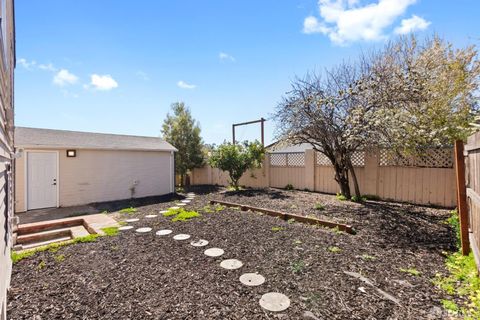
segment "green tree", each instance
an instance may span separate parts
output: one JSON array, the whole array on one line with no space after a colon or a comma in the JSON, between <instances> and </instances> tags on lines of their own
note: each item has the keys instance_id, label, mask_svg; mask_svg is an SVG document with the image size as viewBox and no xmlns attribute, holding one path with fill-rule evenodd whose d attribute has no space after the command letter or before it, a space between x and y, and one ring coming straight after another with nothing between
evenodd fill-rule
<instances>
[{"instance_id":1,"label":"green tree","mask_svg":"<svg viewBox=\"0 0 480 320\"><path fill-rule=\"evenodd\" d=\"M181 184L184 185L184 179L190 170L204 166L204 161L203 142L200 135L201 131L198 121L195 121L192 116L189 108L182 102L176 102L171 105L173 116L169 113L164 121L162 128L162 135L164 139L178 149L175 160L175 172L181 176Z\"/></svg>"},{"instance_id":2,"label":"green tree","mask_svg":"<svg viewBox=\"0 0 480 320\"><path fill-rule=\"evenodd\" d=\"M265 152L264 147L257 141L251 143L245 142L241 144L224 143L213 150L209 162L212 167L219 168L220 170L228 172L230 179L231 186L233 186L237 191L239 187L239 180L246 171L261 167Z\"/></svg>"}]
</instances>

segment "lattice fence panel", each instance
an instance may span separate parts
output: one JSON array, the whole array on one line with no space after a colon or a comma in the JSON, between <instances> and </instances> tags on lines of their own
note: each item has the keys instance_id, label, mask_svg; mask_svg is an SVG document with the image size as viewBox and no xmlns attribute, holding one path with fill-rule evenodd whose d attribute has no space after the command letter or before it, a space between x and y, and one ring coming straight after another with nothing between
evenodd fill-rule
<instances>
[{"instance_id":1,"label":"lattice fence panel","mask_svg":"<svg viewBox=\"0 0 480 320\"><path fill-rule=\"evenodd\" d=\"M352 154L352 158L351 158L353 166L356 167L364 167L365 165L365 151L356 151Z\"/></svg>"},{"instance_id":2,"label":"lattice fence panel","mask_svg":"<svg viewBox=\"0 0 480 320\"><path fill-rule=\"evenodd\" d=\"M305 153L301 152L299 153L271 153L270 156L270 164L271 166L294 167L301 167L305 166Z\"/></svg>"},{"instance_id":3,"label":"lattice fence panel","mask_svg":"<svg viewBox=\"0 0 480 320\"><path fill-rule=\"evenodd\" d=\"M384 149L380 150L379 165L382 166L396 166L415 167L438 168L453 168L453 149L445 148L433 148L425 150L422 154L414 156L400 156L388 150Z\"/></svg>"},{"instance_id":4,"label":"lattice fence panel","mask_svg":"<svg viewBox=\"0 0 480 320\"><path fill-rule=\"evenodd\" d=\"M332 164L329 158L323 154L319 152L317 152L316 155L316 164L319 166L332 166Z\"/></svg>"},{"instance_id":5,"label":"lattice fence panel","mask_svg":"<svg viewBox=\"0 0 480 320\"><path fill-rule=\"evenodd\" d=\"M287 156L287 166L301 167L305 166L305 153L303 152L299 153L288 153Z\"/></svg>"},{"instance_id":6,"label":"lattice fence panel","mask_svg":"<svg viewBox=\"0 0 480 320\"><path fill-rule=\"evenodd\" d=\"M271 153L270 156L270 165L273 166L287 166L287 154L285 153Z\"/></svg>"}]
</instances>

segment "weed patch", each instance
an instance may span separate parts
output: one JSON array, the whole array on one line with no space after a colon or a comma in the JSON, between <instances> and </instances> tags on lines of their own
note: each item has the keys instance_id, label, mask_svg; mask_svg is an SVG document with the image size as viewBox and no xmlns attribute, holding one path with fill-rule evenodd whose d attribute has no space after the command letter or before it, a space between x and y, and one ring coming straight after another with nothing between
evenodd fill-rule
<instances>
[{"instance_id":1,"label":"weed patch","mask_svg":"<svg viewBox=\"0 0 480 320\"><path fill-rule=\"evenodd\" d=\"M285 228L278 226L274 227L272 227L271 230L275 232L277 232L285 230Z\"/></svg>"},{"instance_id":2,"label":"weed patch","mask_svg":"<svg viewBox=\"0 0 480 320\"><path fill-rule=\"evenodd\" d=\"M119 212L122 213L127 213L129 214L137 212L137 209L133 207L128 207L130 208L125 208L120 210Z\"/></svg>"},{"instance_id":3,"label":"weed patch","mask_svg":"<svg viewBox=\"0 0 480 320\"><path fill-rule=\"evenodd\" d=\"M301 260L299 260L291 263L290 268L294 274L298 274L302 272L303 271L305 267L305 263Z\"/></svg>"},{"instance_id":4,"label":"weed patch","mask_svg":"<svg viewBox=\"0 0 480 320\"><path fill-rule=\"evenodd\" d=\"M328 251L334 253L340 253L342 251L339 247L333 246L329 247L328 246Z\"/></svg>"},{"instance_id":5,"label":"weed patch","mask_svg":"<svg viewBox=\"0 0 480 320\"><path fill-rule=\"evenodd\" d=\"M114 236L118 235L119 232L118 227L106 227L101 229L105 234L107 236Z\"/></svg>"},{"instance_id":6,"label":"weed patch","mask_svg":"<svg viewBox=\"0 0 480 320\"><path fill-rule=\"evenodd\" d=\"M325 206L324 205L320 203L316 203L314 206L314 209L320 211L321 211L325 210Z\"/></svg>"},{"instance_id":7,"label":"weed patch","mask_svg":"<svg viewBox=\"0 0 480 320\"><path fill-rule=\"evenodd\" d=\"M411 275L414 276L418 276L422 273L421 272L414 268L400 268L400 271Z\"/></svg>"}]
</instances>

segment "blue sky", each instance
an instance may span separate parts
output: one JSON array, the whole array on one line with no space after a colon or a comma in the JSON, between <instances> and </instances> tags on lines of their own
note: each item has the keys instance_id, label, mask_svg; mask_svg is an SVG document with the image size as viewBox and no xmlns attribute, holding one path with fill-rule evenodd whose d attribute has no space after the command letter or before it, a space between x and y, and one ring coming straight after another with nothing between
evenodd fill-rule
<instances>
[{"instance_id":1,"label":"blue sky","mask_svg":"<svg viewBox=\"0 0 480 320\"><path fill-rule=\"evenodd\" d=\"M381 45L399 34L415 32L422 36L435 32L458 46L480 43L480 24L477 16L480 11L480 0L380 0L370 1L348 0L281 0L238 0L232 1L218 0L132 1L110 0L44 0L40 1L16 0L16 15L17 66L15 77L16 125L60 129L140 135L158 136L164 118L174 101L184 101L191 109L193 116L200 122L205 143L217 143L231 139L231 124L270 116L283 94L289 90L291 80L297 75L301 76L309 70L321 70L345 59L354 58L362 50ZM258 139L259 127L240 128L236 134L239 139ZM273 141L274 122L268 121L266 125L266 142Z\"/></svg>"}]
</instances>

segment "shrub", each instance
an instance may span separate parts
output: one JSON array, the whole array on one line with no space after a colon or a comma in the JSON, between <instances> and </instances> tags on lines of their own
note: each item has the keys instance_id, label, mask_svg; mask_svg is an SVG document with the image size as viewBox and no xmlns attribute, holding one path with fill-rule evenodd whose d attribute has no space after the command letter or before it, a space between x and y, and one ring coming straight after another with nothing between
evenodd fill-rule
<instances>
[{"instance_id":1,"label":"shrub","mask_svg":"<svg viewBox=\"0 0 480 320\"><path fill-rule=\"evenodd\" d=\"M290 190L288 191L294 190L294 189L293 185L289 183L289 185L288 183L285 187L285 190Z\"/></svg>"},{"instance_id":2,"label":"shrub","mask_svg":"<svg viewBox=\"0 0 480 320\"><path fill-rule=\"evenodd\" d=\"M349 199L344 195L339 193L338 193L336 195L336 199L340 201L345 201Z\"/></svg>"}]
</instances>

